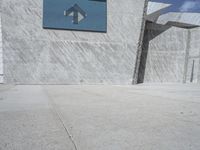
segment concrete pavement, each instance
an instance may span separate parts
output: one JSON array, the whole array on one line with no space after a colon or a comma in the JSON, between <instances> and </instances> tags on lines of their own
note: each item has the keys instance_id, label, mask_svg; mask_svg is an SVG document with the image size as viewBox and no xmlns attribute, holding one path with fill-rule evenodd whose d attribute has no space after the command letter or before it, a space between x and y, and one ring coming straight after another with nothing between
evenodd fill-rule
<instances>
[{"instance_id":1,"label":"concrete pavement","mask_svg":"<svg viewBox=\"0 0 200 150\"><path fill-rule=\"evenodd\" d=\"M165 84L161 85L157 84L145 84L133 86L78 86L56 85L19 85L15 86L11 85L0 85L0 150L198 150L200 146L200 86L189 84Z\"/></svg>"}]
</instances>

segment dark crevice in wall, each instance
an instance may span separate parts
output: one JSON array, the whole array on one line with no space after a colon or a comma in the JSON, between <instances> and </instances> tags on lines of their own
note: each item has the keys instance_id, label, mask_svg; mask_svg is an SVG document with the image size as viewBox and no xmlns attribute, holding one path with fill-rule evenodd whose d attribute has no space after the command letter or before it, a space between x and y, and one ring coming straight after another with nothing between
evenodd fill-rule
<instances>
[{"instance_id":1,"label":"dark crevice in wall","mask_svg":"<svg viewBox=\"0 0 200 150\"><path fill-rule=\"evenodd\" d=\"M155 23L150 22L146 22L144 34L143 41L142 49L141 53L139 66L137 78L137 83L140 84L138 83L143 83L145 78L146 65L147 61L148 54L149 50L149 43L152 39L156 38L156 37L164 32L170 28L171 26L160 25Z\"/></svg>"},{"instance_id":2,"label":"dark crevice in wall","mask_svg":"<svg viewBox=\"0 0 200 150\"><path fill-rule=\"evenodd\" d=\"M142 49L144 34L145 30L146 26L145 28L146 23L146 19L145 19L147 14L148 2L150 0L145 0L144 4L143 15L141 26L140 36L138 41L138 45L137 52L136 61L135 65L133 69L134 70L132 84L137 84L138 75L140 62L141 52L142 54Z\"/></svg>"},{"instance_id":3,"label":"dark crevice in wall","mask_svg":"<svg viewBox=\"0 0 200 150\"><path fill-rule=\"evenodd\" d=\"M145 72L146 66L146 62L148 53L149 45L148 31L149 30L145 29L143 40L142 50L140 60L138 75L137 81L138 85L139 83L143 83L144 79ZM145 26L147 27L148 23L147 21Z\"/></svg>"}]
</instances>

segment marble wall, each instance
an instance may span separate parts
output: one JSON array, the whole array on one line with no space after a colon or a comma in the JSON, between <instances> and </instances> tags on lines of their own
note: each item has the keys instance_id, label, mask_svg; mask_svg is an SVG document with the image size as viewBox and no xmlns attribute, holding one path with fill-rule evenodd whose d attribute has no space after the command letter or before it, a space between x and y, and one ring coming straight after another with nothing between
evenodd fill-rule
<instances>
[{"instance_id":1,"label":"marble wall","mask_svg":"<svg viewBox=\"0 0 200 150\"><path fill-rule=\"evenodd\" d=\"M133 75L140 32L143 16L144 0L122 0L108 0L108 32L106 33L85 32L57 30L48 30L42 28L42 0L2 0L2 23L4 62L4 77L5 83L32 84L131 84Z\"/></svg>"},{"instance_id":2,"label":"marble wall","mask_svg":"<svg viewBox=\"0 0 200 150\"><path fill-rule=\"evenodd\" d=\"M179 28L174 27L166 28L162 28L162 24L160 28L158 26L155 28L148 29L148 40L149 38L148 53L146 63L146 67L145 71L144 82L183 82L184 76L184 72L185 62L187 43L186 45L188 34L187 30Z\"/></svg>"},{"instance_id":3,"label":"marble wall","mask_svg":"<svg viewBox=\"0 0 200 150\"><path fill-rule=\"evenodd\" d=\"M191 82L196 83L198 83L196 82L200 83L200 38L199 40L200 34L200 28L193 28L195 29L190 29L191 34L190 49L188 59L188 73L187 75L190 80L189 76L190 78L192 73L193 71L193 81ZM193 70L192 68L193 66ZM187 81L189 81L188 79Z\"/></svg>"},{"instance_id":4,"label":"marble wall","mask_svg":"<svg viewBox=\"0 0 200 150\"><path fill-rule=\"evenodd\" d=\"M144 78L143 82L165 82L169 83L170 82L175 83L179 82L180 83L196 83L198 82L200 67L199 63L200 61L200 45L199 38L200 34L199 32L199 28L191 29L186 29L175 27L166 26L153 24L149 24L147 28L148 46L145 47L148 54L147 55L145 66L145 71Z\"/></svg>"},{"instance_id":5,"label":"marble wall","mask_svg":"<svg viewBox=\"0 0 200 150\"><path fill-rule=\"evenodd\" d=\"M0 84L3 83L3 56L2 43L2 36L1 23L1 8L0 10ZM1 5L1 0L0 2L0 7Z\"/></svg>"}]
</instances>

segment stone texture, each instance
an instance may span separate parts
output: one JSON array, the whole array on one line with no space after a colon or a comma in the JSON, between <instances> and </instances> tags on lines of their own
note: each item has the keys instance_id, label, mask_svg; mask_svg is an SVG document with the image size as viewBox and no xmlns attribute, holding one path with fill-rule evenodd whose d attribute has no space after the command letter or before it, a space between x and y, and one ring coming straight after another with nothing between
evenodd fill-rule
<instances>
[{"instance_id":1,"label":"stone texture","mask_svg":"<svg viewBox=\"0 0 200 150\"><path fill-rule=\"evenodd\" d=\"M193 61L193 60L195 61L194 64L194 71L193 76L194 74L193 78L193 80L194 78L193 83L198 83L196 82L200 83L200 39L199 41L200 34L200 28L193 28L195 29L190 29L191 35L190 49L189 58L190 62ZM188 74L192 75L191 74L191 69L188 69ZM192 66L191 63L190 63L188 67L188 68Z\"/></svg>"},{"instance_id":2,"label":"stone texture","mask_svg":"<svg viewBox=\"0 0 200 150\"><path fill-rule=\"evenodd\" d=\"M2 43L2 32L1 27L2 29L1 24L1 8L0 10L0 84L3 83L3 56ZM0 0L0 4L1 6L1 2Z\"/></svg>"},{"instance_id":3,"label":"stone texture","mask_svg":"<svg viewBox=\"0 0 200 150\"><path fill-rule=\"evenodd\" d=\"M144 78L144 82L183 82L184 78L185 65L185 61L187 44L188 33L186 29L183 29L174 27L163 29L161 28L163 27L157 27L154 29L149 29L148 32L148 37L149 43L145 43L150 45L146 46L148 55L147 56L145 73Z\"/></svg>"},{"instance_id":4,"label":"stone texture","mask_svg":"<svg viewBox=\"0 0 200 150\"><path fill-rule=\"evenodd\" d=\"M171 4L163 3L161 3L149 1L148 4L147 15L149 15L156 12L160 11L169 7L170 5L171 7Z\"/></svg>"},{"instance_id":5,"label":"stone texture","mask_svg":"<svg viewBox=\"0 0 200 150\"><path fill-rule=\"evenodd\" d=\"M132 84L137 84L137 81L139 73L139 67L141 60L140 56L141 57L143 43L143 39L145 35L145 30L146 22L145 18L147 13L148 5L148 0L145 0L144 7L143 16L141 28L140 33L139 40L137 48L137 53L135 65L134 70Z\"/></svg>"},{"instance_id":6,"label":"stone texture","mask_svg":"<svg viewBox=\"0 0 200 150\"><path fill-rule=\"evenodd\" d=\"M33 1L29 0L3 0L2 5L2 10L3 39L5 83L42 84L103 84L131 84L136 58L137 48L142 20L144 0L127 0L125 4L123 0L108 0L108 33L102 33L56 30L52 30L42 29L42 0L37 0Z\"/></svg>"},{"instance_id":7,"label":"stone texture","mask_svg":"<svg viewBox=\"0 0 200 150\"><path fill-rule=\"evenodd\" d=\"M145 61L143 57L143 66L144 72L143 70L144 77L143 82L168 82L197 83L199 82L200 62L200 50L199 39L200 33L199 35L200 28L186 29L175 27L164 25L160 25L152 23L148 23L146 30L146 38L143 48L144 54L142 55L146 56Z\"/></svg>"},{"instance_id":8,"label":"stone texture","mask_svg":"<svg viewBox=\"0 0 200 150\"><path fill-rule=\"evenodd\" d=\"M167 82L198 83L200 79L200 51L199 46L200 17L200 13L187 13L179 12L181 13L170 12L159 16L160 11L150 14L154 11L165 5L155 6L160 4L159 3L149 2L148 11L146 18L146 24L145 35L143 39L143 45L142 54L140 58L141 60L138 77L138 83L149 82Z\"/></svg>"},{"instance_id":9,"label":"stone texture","mask_svg":"<svg viewBox=\"0 0 200 150\"><path fill-rule=\"evenodd\" d=\"M161 15L162 11L166 9L171 6L171 4L163 3L153 2L149 1L148 3L148 7L147 12L146 20L153 22L156 22L160 15Z\"/></svg>"},{"instance_id":10,"label":"stone texture","mask_svg":"<svg viewBox=\"0 0 200 150\"><path fill-rule=\"evenodd\" d=\"M200 26L200 13L196 13L180 12L176 13L174 12L171 12L164 14L160 16L156 22L156 23L166 25L164 24L168 24L180 27L189 27Z\"/></svg>"}]
</instances>

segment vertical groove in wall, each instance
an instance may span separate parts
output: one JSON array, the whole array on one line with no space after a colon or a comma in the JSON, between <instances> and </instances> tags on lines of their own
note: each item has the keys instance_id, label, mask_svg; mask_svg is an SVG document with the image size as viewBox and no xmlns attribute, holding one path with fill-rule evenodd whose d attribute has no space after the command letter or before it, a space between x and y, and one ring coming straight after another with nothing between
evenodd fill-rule
<instances>
[{"instance_id":1,"label":"vertical groove in wall","mask_svg":"<svg viewBox=\"0 0 200 150\"><path fill-rule=\"evenodd\" d=\"M191 33L189 29L188 28L187 38L186 45L187 43L186 47L186 51L185 60L184 68L183 83L186 83L187 77L188 68L189 54L191 42Z\"/></svg>"},{"instance_id":2,"label":"vertical groove in wall","mask_svg":"<svg viewBox=\"0 0 200 150\"><path fill-rule=\"evenodd\" d=\"M146 18L148 4L148 0L145 0L144 7L143 17L142 19L141 30L139 39L138 43L137 54L136 60L133 77L132 84L137 84L138 76L139 72L139 68L141 59L142 50L143 44L144 34L146 27L146 21L145 16Z\"/></svg>"}]
</instances>

